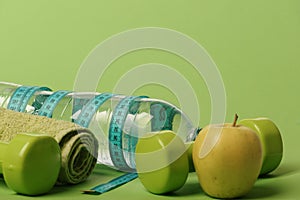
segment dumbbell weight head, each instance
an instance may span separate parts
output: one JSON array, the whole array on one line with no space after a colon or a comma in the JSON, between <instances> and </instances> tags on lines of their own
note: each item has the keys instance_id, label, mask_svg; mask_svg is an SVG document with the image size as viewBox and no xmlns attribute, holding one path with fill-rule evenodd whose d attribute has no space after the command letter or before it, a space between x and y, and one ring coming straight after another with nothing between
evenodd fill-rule
<instances>
[{"instance_id":1,"label":"dumbbell weight head","mask_svg":"<svg viewBox=\"0 0 300 200\"><path fill-rule=\"evenodd\" d=\"M56 183L61 165L61 154L59 146L55 139L49 136L36 134L19 134L8 144L0 143L2 151L0 154L0 160L2 160L2 171L5 181L9 188L20 194L31 195L40 195L49 192Z\"/></svg>"},{"instance_id":2,"label":"dumbbell weight head","mask_svg":"<svg viewBox=\"0 0 300 200\"><path fill-rule=\"evenodd\" d=\"M163 194L167 193L172 192L181 188L185 183L189 172L189 168L188 153L186 147L181 138L172 131L168 130L163 131L150 133L139 139L136 148L136 168L138 173L139 179L146 189L150 192L156 194Z\"/></svg>"}]
</instances>

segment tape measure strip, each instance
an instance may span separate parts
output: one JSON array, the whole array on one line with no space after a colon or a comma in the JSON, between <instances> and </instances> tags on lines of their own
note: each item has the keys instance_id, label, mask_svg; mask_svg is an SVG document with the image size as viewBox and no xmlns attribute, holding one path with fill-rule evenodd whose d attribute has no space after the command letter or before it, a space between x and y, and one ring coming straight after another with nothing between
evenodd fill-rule
<instances>
[{"instance_id":1,"label":"tape measure strip","mask_svg":"<svg viewBox=\"0 0 300 200\"><path fill-rule=\"evenodd\" d=\"M108 93L103 93L99 95L98 95L91 99L89 101L83 108L77 119L74 122L82 126L87 128L89 125L93 116L94 116L96 112L103 103L109 99L114 96L114 94Z\"/></svg>"},{"instance_id":2,"label":"tape measure strip","mask_svg":"<svg viewBox=\"0 0 300 200\"><path fill-rule=\"evenodd\" d=\"M123 151L125 154L127 153L126 157L130 156L129 157L128 159L132 166L129 167L136 169L135 168L135 151L138 140L138 129L136 125L132 124L130 127L129 134L123 134L124 138L123 137L124 142L123 147ZM136 115L140 105L140 102L133 102L130 107L129 113L133 115ZM148 98L148 96L140 96L140 98ZM133 133L137 133L135 135L131 134ZM134 123L134 117L132 123Z\"/></svg>"},{"instance_id":3,"label":"tape measure strip","mask_svg":"<svg viewBox=\"0 0 300 200\"><path fill-rule=\"evenodd\" d=\"M133 170L127 164L123 154L123 129L126 118L135 99L140 98L142 97L133 96L129 96L121 100L114 110L113 113L110 124L109 131L109 148L110 156L115 167L116 167L121 170Z\"/></svg>"},{"instance_id":4,"label":"tape measure strip","mask_svg":"<svg viewBox=\"0 0 300 200\"><path fill-rule=\"evenodd\" d=\"M99 186L94 187L90 190L86 190L82 192L85 194L90 194L97 195L102 194L120 186L133 180L137 178L138 176L138 174L136 173L127 173L112 180L106 183L98 185Z\"/></svg>"},{"instance_id":5,"label":"tape measure strip","mask_svg":"<svg viewBox=\"0 0 300 200\"><path fill-rule=\"evenodd\" d=\"M35 93L35 92L40 91L51 91L51 89L47 87L41 87L33 86L35 87L31 87L25 95L19 109L20 112L24 112L26 108L26 106L27 106L30 99Z\"/></svg>"},{"instance_id":6,"label":"tape measure strip","mask_svg":"<svg viewBox=\"0 0 300 200\"><path fill-rule=\"evenodd\" d=\"M54 111L57 105L63 97L64 98L67 94L71 93L71 91L61 90L55 92L48 97L38 112L38 115L43 116L45 116L51 118Z\"/></svg>"},{"instance_id":7,"label":"tape measure strip","mask_svg":"<svg viewBox=\"0 0 300 200\"><path fill-rule=\"evenodd\" d=\"M24 98L24 97L28 91L29 91L31 87L29 86L21 86L16 89L11 97L7 107L8 109L16 111L20 111L20 107Z\"/></svg>"}]
</instances>

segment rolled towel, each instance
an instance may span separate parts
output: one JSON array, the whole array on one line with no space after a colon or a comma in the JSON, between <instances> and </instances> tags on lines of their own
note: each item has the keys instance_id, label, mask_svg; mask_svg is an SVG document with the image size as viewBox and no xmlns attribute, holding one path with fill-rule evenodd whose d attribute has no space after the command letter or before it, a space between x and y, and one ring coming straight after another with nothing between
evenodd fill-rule
<instances>
[{"instance_id":1,"label":"rolled towel","mask_svg":"<svg viewBox=\"0 0 300 200\"><path fill-rule=\"evenodd\" d=\"M45 134L54 137L60 146L62 155L61 170L56 184L76 184L85 181L89 176L96 165L98 150L98 144L97 140L91 131L71 122L53 119L40 116L17 112L1 108L0 109L0 141L5 142L10 142L14 136L20 133L34 133Z\"/></svg>"}]
</instances>

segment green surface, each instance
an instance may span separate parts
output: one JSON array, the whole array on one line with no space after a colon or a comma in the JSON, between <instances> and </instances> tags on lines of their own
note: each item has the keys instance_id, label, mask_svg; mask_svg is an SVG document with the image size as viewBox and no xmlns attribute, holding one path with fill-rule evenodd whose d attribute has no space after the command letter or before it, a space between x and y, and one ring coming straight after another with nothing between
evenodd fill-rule
<instances>
[{"instance_id":1,"label":"green surface","mask_svg":"<svg viewBox=\"0 0 300 200\"><path fill-rule=\"evenodd\" d=\"M0 80L29 85L44 85L55 89L72 89L77 72L82 61L95 46L112 35L134 28L153 26L174 29L190 36L202 45L209 53L217 65L223 78L227 96L227 106L226 121L232 121L234 113L238 112L241 119L264 116L272 119L281 131L284 143L284 155L280 167L271 175L258 181L248 197L254 198L287 199L294 199L299 196L300 166L299 152L300 112L299 76L300 70L299 54L300 50L300 0L249 0L243 1L235 0L213 1L145 0L112 0L108 1L92 0L88 1L70 0L30 0L26 1L0 0ZM169 53L155 50L142 50L127 54L115 61L105 73L100 82L98 91L111 91L119 77L136 65L152 62L166 64L180 71L190 82L197 94L201 110L201 119L200 126L205 126L210 120L210 98L202 78L182 59ZM81 195L80 191L105 181L116 175L114 171L98 169L86 183L75 186L55 188L51 194L36 199L154 199L173 199L177 198L194 199L203 199L207 198L198 186L196 176L192 173L184 188L170 197L156 196L146 192L140 182L136 180L111 192L98 196ZM135 93L160 98L178 104L177 100L171 90L155 85L148 85L138 89ZM1 199L15 200L29 198L13 194L1 179L0 186Z\"/></svg>"}]
</instances>

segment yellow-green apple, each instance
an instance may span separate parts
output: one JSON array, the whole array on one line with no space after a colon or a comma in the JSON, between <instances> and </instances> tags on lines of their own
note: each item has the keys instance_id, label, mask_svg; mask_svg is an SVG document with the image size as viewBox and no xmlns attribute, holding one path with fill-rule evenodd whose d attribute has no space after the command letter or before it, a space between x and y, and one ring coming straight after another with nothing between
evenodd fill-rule
<instances>
[{"instance_id":1,"label":"yellow-green apple","mask_svg":"<svg viewBox=\"0 0 300 200\"><path fill-rule=\"evenodd\" d=\"M157 194L162 194L174 191L182 187L186 181L189 172L188 155L185 145L180 137L173 132L168 130L163 131L150 133L139 139L136 148L136 156L135 154L136 167L139 179L146 189L152 193Z\"/></svg>"},{"instance_id":2,"label":"yellow-green apple","mask_svg":"<svg viewBox=\"0 0 300 200\"><path fill-rule=\"evenodd\" d=\"M236 125L237 115L236 116L233 124L228 124L210 125L201 130L195 141L193 152L193 160L200 184L205 193L213 197L220 198L235 198L243 196L249 192L258 178L262 163L262 149L260 140L256 133L250 128L240 125Z\"/></svg>"},{"instance_id":3,"label":"yellow-green apple","mask_svg":"<svg viewBox=\"0 0 300 200\"><path fill-rule=\"evenodd\" d=\"M260 173L260 175L264 175L269 173L276 169L279 165L282 159L283 151L283 144L281 135L279 130L275 124L274 122L267 118L255 118L253 119L246 119L240 120L239 124L246 126L254 130L258 135L262 143L263 157L263 162L262 167Z\"/></svg>"}]
</instances>

